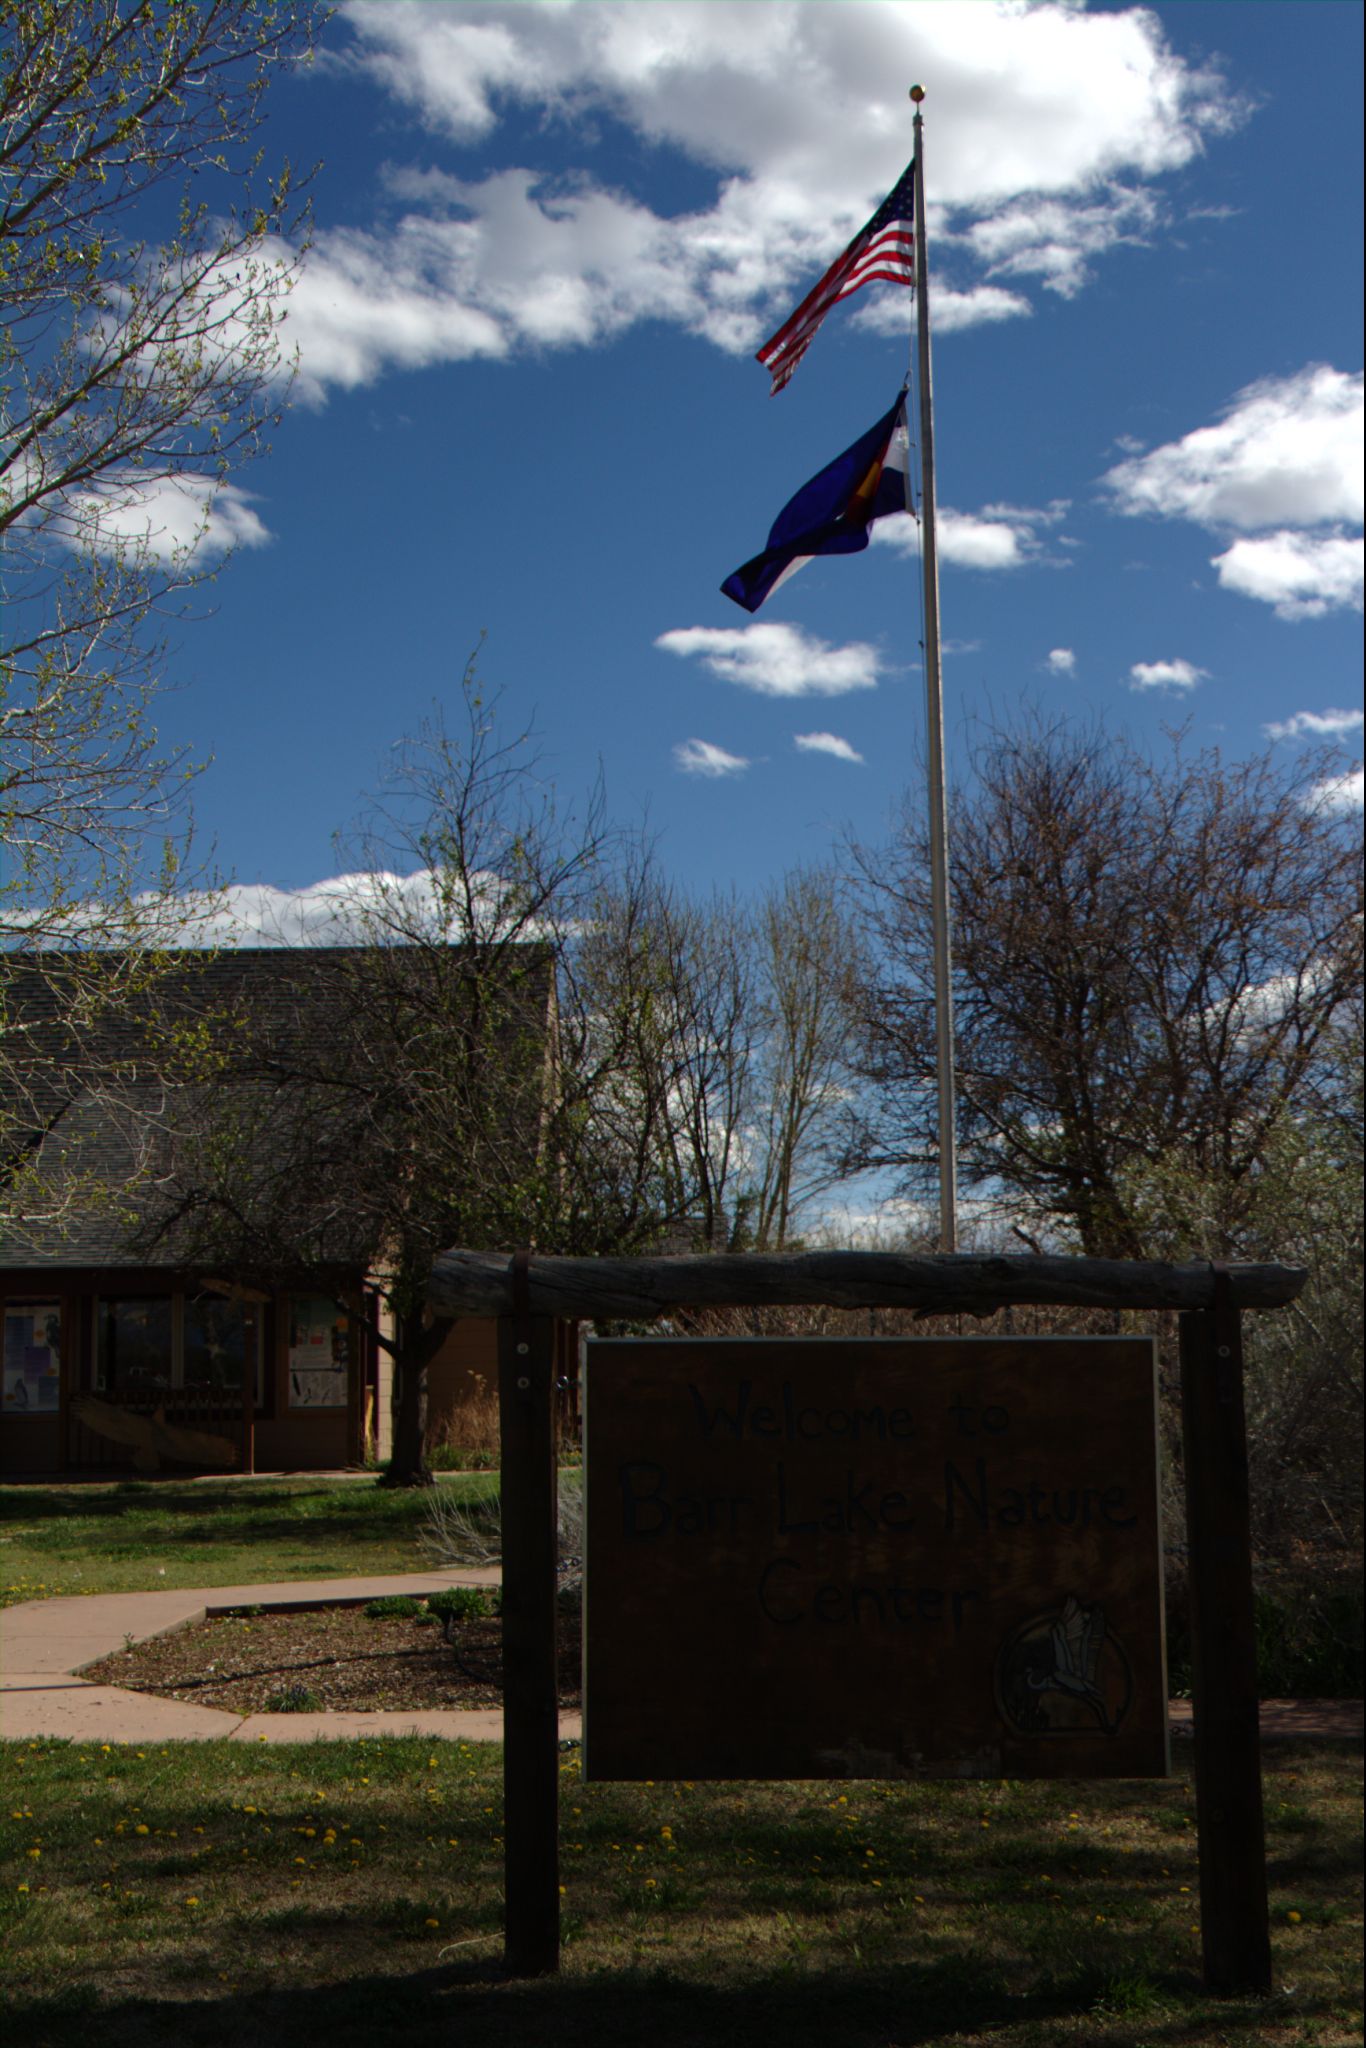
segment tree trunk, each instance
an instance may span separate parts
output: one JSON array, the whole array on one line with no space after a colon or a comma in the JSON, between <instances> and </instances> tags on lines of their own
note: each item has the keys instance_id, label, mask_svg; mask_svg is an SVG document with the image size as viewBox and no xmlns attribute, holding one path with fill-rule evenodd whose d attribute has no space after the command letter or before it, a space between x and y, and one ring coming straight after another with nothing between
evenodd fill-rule
<instances>
[{"instance_id":1,"label":"tree trunk","mask_svg":"<svg viewBox=\"0 0 1366 2048\"><path fill-rule=\"evenodd\" d=\"M414 1318L401 1324L401 1344L394 1356L392 1409L393 1427L393 1452L384 1483L394 1487L425 1487L435 1483L425 1456L428 1410L427 1368L452 1326L453 1318L439 1317L425 1327Z\"/></svg>"}]
</instances>

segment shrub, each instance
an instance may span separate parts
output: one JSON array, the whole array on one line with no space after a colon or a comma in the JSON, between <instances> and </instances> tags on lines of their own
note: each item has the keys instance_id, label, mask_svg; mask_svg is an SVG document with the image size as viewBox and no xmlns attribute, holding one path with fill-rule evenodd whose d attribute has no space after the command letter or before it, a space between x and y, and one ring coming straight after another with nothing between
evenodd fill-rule
<instances>
[{"instance_id":1,"label":"shrub","mask_svg":"<svg viewBox=\"0 0 1366 2048\"><path fill-rule=\"evenodd\" d=\"M423 1603L415 1596L398 1594L375 1597L365 1605L364 1612L368 1618L414 1618L420 1615Z\"/></svg>"},{"instance_id":2,"label":"shrub","mask_svg":"<svg viewBox=\"0 0 1366 2048\"><path fill-rule=\"evenodd\" d=\"M268 1697L263 1704L263 1711L281 1713L308 1712L322 1710L323 1702L319 1695L306 1685L295 1683Z\"/></svg>"},{"instance_id":3,"label":"shrub","mask_svg":"<svg viewBox=\"0 0 1366 2048\"><path fill-rule=\"evenodd\" d=\"M476 1587L453 1587L429 1596L428 1612L442 1621L486 1618L491 1611L488 1597L484 1589Z\"/></svg>"},{"instance_id":4,"label":"shrub","mask_svg":"<svg viewBox=\"0 0 1366 2048\"><path fill-rule=\"evenodd\" d=\"M1359 1568L1340 1569L1276 1568L1253 1567L1258 1691L1261 1698L1359 1698L1363 1687L1363 1590ZM1169 1689L1176 1696L1189 1695L1192 1685L1189 1592L1184 1573L1169 1569L1166 1592Z\"/></svg>"},{"instance_id":5,"label":"shrub","mask_svg":"<svg viewBox=\"0 0 1366 2048\"><path fill-rule=\"evenodd\" d=\"M501 1502L497 1496L471 1503L450 1500L439 1488L431 1490L427 1505L427 1529L422 1539L425 1550L442 1566L482 1566L498 1562L501 1557ZM583 1497L581 1472L560 1472L558 1490L557 1558L560 1563L581 1558L583 1547Z\"/></svg>"}]
</instances>

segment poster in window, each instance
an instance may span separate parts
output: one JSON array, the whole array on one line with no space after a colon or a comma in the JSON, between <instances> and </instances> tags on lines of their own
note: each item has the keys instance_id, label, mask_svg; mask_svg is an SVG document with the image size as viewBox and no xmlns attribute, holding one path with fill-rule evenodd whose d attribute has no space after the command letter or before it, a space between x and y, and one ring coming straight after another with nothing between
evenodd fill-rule
<instances>
[{"instance_id":1,"label":"poster in window","mask_svg":"<svg viewBox=\"0 0 1366 2048\"><path fill-rule=\"evenodd\" d=\"M4 1318L3 1369L3 1411L6 1416L33 1414L57 1414L59 1407L59 1357L60 1311L56 1304L7 1307Z\"/></svg>"},{"instance_id":2,"label":"poster in window","mask_svg":"<svg viewBox=\"0 0 1366 2048\"><path fill-rule=\"evenodd\" d=\"M346 1406L349 1339L347 1318L331 1299L324 1297L294 1297L291 1302L288 1360L290 1408L330 1408Z\"/></svg>"}]
</instances>

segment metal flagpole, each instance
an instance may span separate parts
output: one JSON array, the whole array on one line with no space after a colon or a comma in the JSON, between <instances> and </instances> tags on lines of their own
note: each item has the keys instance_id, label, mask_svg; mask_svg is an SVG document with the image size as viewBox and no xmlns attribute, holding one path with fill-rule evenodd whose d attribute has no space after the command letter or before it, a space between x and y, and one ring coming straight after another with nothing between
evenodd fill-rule
<instances>
[{"instance_id":1,"label":"metal flagpole","mask_svg":"<svg viewBox=\"0 0 1366 2048\"><path fill-rule=\"evenodd\" d=\"M915 277L922 484L922 553L924 594L932 928L937 1062L940 1225L940 1250L948 1254L956 1250L956 1164L954 1046L949 919L948 857L934 473L931 367L924 189L923 88L916 84L909 91L915 105L914 128Z\"/></svg>"}]
</instances>

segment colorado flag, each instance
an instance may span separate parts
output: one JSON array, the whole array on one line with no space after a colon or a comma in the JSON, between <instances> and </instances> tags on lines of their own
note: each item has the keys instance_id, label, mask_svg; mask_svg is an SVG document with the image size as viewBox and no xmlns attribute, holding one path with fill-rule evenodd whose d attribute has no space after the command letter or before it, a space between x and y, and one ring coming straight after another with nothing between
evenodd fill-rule
<instances>
[{"instance_id":1,"label":"colorado flag","mask_svg":"<svg viewBox=\"0 0 1366 2048\"><path fill-rule=\"evenodd\" d=\"M870 430L801 488L775 519L765 550L730 575L721 586L723 592L752 614L782 582L813 557L852 553L868 547L871 522L888 514L909 510L909 443L903 390L893 408Z\"/></svg>"}]
</instances>

